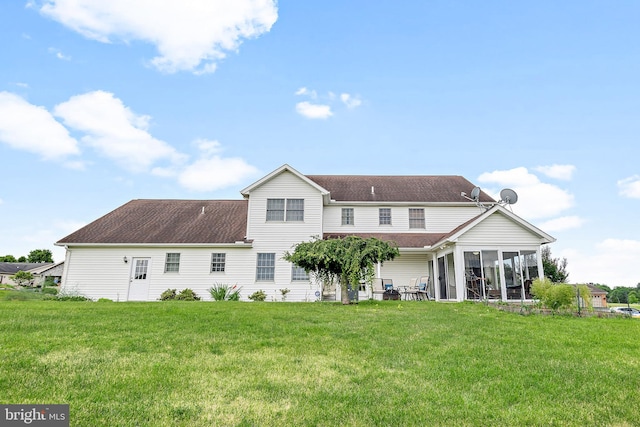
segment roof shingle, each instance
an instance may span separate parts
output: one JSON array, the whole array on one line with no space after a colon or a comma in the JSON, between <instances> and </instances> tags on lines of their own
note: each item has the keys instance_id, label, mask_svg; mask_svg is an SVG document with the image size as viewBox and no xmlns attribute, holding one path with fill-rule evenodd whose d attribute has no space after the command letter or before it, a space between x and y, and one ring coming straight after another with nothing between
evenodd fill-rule
<instances>
[{"instance_id":1,"label":"roof shingle","mask_svg":"<svg viewBox=\"0 0 640 427\"><path fill-rule=\"evenodd\" d=\"M248 202L244 200L133 200L60 240L57 244L88 244L92 243L109 244L125 243L130 244L142 244L157 243L162 244L233 243L244 240L246 235L247 208Z\"/></svg>"}]
</instances>

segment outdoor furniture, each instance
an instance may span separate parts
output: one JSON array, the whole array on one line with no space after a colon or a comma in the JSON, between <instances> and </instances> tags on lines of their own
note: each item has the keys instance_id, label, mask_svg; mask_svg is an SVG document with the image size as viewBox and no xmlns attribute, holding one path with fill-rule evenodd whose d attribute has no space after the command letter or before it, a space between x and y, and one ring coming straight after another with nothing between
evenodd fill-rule
<instances>
[{"instance_id":1,"label":"outdoor furniture","mask_svg":"<svg viewBox=\"0 0 640 427\"><path fill-rule=\"evenodd\" d=\"M421 276L418 281L417 288L416 296L418 300L429 300L433 297L435 297L432 292L430 284L430 278L427 276Z\"/></svg>"},{"instance_id":2,"label":"outdoor furniture","mask_svg":"<svg viewBox=\"0 0 640 427\"><path fill-rule=\"evenodd\" d=\"M411 278L408 286L405 286L403 292L405 296L405 300L409 300L410 299L414 300L418 300L418 289L417 284L418 278Z\"/></svg>"},{"instance_id":3,"label":"outdoor furniture","mask_svg":"<svg viewBox=\"0 0 640 427\"><path fill-rule=\"evenodd\" d=\"M383 285L383 279L379 278L374 278L372 284L372 289L373 297L375 300L375 295L378 294L382 295L385 291L385 289Z\"/></svg>"}]
</instances>

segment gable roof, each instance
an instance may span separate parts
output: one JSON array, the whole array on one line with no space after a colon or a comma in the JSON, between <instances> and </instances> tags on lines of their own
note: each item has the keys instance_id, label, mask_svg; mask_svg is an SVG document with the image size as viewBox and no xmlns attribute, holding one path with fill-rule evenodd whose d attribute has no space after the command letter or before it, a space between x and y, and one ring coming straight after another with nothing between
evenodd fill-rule
<instances>
[{"instance_id":1,"label":"gable roof","mask_svg":"<svg viewBox=\"0 0 640 427\"><path fill-rule=\"evenodd\" d=\"M497 204L477 216L461 224L448 233L444 235L442 239L436 242L435 245L439 245L451 242L455 242L462 235L492 215L497 214L501 214L530 232L536 235L541 239L541 243L551 243L556 241L556 239L508 210L501 205Z\"/></svg>"},{"instance_id":2,"label":"gable roof","mask_svg":"<svg viewBox=\"0 0 640 427\"><path fill-rule=\"evenodd\" d=\"M219 244L233 243L244 240L246 235L247 208L248 202L244 200L133 200L120 207L57 242L56 245L79 244L194 244L202 243Z\"/></svg>"},{"instance_id":3,"label":"gable roof","mask_svg":"<svg viewBox=\"0 0 640 427\"><path fill-rule=\"evenodd\" d=\"M248 197L251 191L269 181L279 175L285 172L290 172L304 182L318 190L322 195L326 195L328 193L326 189L311 180L307 177L296 170L287 164L285 164L280 167L259 180L253 183L239 192L246 198Z\"/></svg>"},{"instance_id":4,"label":"gable roof","mask_svg":"<svg viewBox=\"0 0 640 427\"><path fill-rule=\"evenodd\" d=\"M461 196L461 192L470 193L475 186L463 176L443 176L425 175L403 176L367 175L307 175L306 177L329 192L332 200L339 201L366 202L404 202L427 203L470 203ZM487 203L495 203L495 200L485 193L480 192L480 202Z\"/></svg>"}]
</instances>

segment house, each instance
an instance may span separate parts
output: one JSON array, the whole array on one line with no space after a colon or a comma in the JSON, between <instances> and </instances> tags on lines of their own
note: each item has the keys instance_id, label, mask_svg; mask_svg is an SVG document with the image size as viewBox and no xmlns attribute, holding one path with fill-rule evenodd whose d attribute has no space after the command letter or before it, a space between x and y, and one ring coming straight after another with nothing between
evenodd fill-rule
<instances>
[{"instance_id":1,"label":"house","mask_svg":"<svg viewBox=\"0 0 640 427\"><path fill-rule=\"evenodd\" d=\"M15 285L11 278L15 274L20 271L30 272L33 276L30 286L40 287L46 279L50 277L52 282L57 284L60 280L63 272L64 264L63 262L57 263L38 263L0 262L0 285L3 284Z\"/></svg>"},{"instance_id":2,"label":"house","mask_svg":"<svg viewBox=\"0 0 640 427\"><path fill-rule=\"evenodd\" d=\"M376 275L400 287L422 277L430 297L439 301L460 301L468 299L530 300L529 283L543 272L540 246L555 241L551 236L514 214L508 208L477 189L472 200L460 195L474 190L474 185L461 176L396 176L304 175L286 164L241 190L242 200L133 200L55 243L67 249L62 283L67 292L77 292L93 299L104 298L120 301L154 301L164 290L191 288L204 299L210 299L208 289L215 284L239 285L242 301L257 290L266 291L268 300L282 300L281 289L290 289L286 301L314 301L322 299L326 289L301 269L281 257L297 243L319 237L323 238L356 235L392 242L399 247L400 257L377 267ZM370 286L363 286L360 298L374 297Z\"/></svg>"}]
</instances>

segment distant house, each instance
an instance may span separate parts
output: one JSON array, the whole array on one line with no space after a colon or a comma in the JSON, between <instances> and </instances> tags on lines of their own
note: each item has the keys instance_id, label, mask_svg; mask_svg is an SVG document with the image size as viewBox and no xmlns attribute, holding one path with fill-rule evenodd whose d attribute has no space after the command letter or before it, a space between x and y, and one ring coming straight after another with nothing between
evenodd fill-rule
<instances>
[{"instance_id":1,"label":"distant house","mask_svg":"<svg viewBox=\"0 0 640 427\"><path fill-rule=\"evenodd\" d=\"M0 262L0 284L5 284L16 285L11 279L11 277L20 271L30 272L35 277L30 285L31 286L41 286L48 277L50 277L54 283L59 283L64 269L64 262L54 263L20 263Z\"/></svg>"},{"instance_id":2,"label":"distant house","mask_svg":"<svg viewBox=\"0 0 640 427\"><path fill-rule=\"evenodd\" d=\"M475 190L477 198L470 200L460 194L473 192L474 185L461 176L304 175L288 165L284 165L240 191L243 200L132 200L55 243L66 248L65 270L62 279L63 287L92 298L107 298L120 301L157 300L164 290L190 288L205 299L209 298L208 290L215 282L241 286L241 299L245 300L256 290L265 290L269 300L281 300L280 289L288 288L287 301L315 301L323 298L323 285L281 257L298 243L316 237L326 238L353 235L377 238L398 245L400 257L377 267L376 276L401 287L423 278L431 298L440 301L493 298L509 301L531 299L528 284L543 272L540 246L554 241L553 237L518 216L483 192ZM370 287L364 286L360 298L373 297Z\"/></svg>"}]
</instances>

